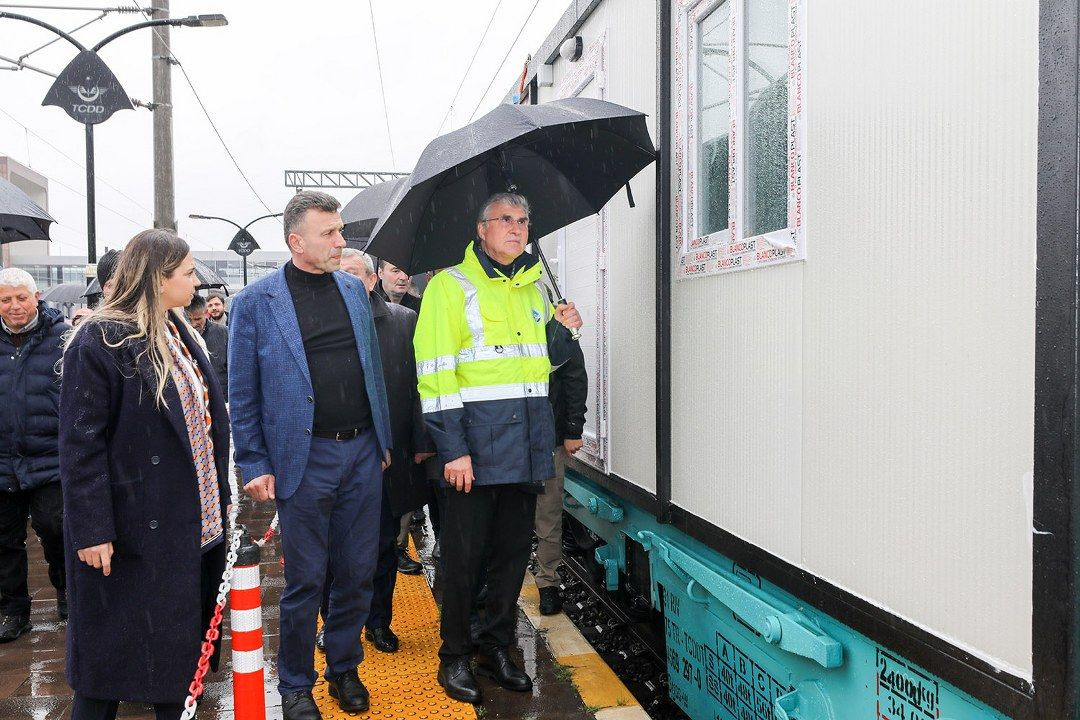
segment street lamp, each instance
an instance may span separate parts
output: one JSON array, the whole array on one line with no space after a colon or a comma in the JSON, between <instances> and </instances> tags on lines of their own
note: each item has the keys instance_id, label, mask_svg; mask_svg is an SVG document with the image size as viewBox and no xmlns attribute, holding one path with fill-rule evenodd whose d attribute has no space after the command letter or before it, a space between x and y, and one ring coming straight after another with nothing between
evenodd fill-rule
<instances>
[{"instance_id":1,"label":"street lamp","mask_svg":"<svg viewBox=\"0 0 1080 720\"><path fill-rule=\"evenodd\" d=\"M247 257L260 247L248 230L250 226L263 219L274 217L281 217L284 213L273 213L258 217L243 226L229 219L221 217L196 214L188 214L189 219L216 220L225 222L239 228L227 248L242 257L243 283L245 288L248 283L248 274Z\"/></svg>"},{"instance_id":2,"label":"street lamp","mask_svg":"<svg viewBox=\"0 0 1080 720\"><path fill-rule=\"evenodd\" d=\"M87 252L89 265L96 263L96 216L93 125L103 123L119 110L133 109L130 99L115 76L98 54L103 47L117 38L138 29L160 26L214 27L227 25L226 17L220 14L198 15L181 18L167 18L140 22L122 29L108 36L89 49L67 32L36 18L9 12L0 12L0 18L26 22L48 30L75 46L79 53L59 74L43 100L42 105L55 105L64 109L70 117L85 125L87 206Z\"/></svg>"}]
</instances>

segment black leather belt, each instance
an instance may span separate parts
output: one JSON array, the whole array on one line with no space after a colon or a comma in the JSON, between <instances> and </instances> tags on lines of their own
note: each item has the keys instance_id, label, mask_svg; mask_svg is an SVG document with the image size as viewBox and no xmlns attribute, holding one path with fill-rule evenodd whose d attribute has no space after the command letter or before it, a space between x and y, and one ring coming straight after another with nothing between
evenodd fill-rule
<instances>
[{"instance_id":1,"label":"black leather belt","mask_svg":"<svg viewBox=\"0 0 1080 720\"><path fill-rule=\"evenodd\" d=\"M311 432L314 437L339 441L349 440L358 437L367 428L353 428L355 429L335 432L315 431Z\"/></svg>"}]
</instances>

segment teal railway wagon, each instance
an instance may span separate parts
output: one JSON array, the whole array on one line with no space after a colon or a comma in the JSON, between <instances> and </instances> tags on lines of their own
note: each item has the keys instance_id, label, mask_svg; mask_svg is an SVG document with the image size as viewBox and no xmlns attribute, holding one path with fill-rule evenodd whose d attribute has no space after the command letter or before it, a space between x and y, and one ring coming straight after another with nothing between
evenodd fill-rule
<instances>
[{"instance_id":1,"label":"teal railway wagon","mask_svg":"<svg viewBox=\"0 0 1080 720\"><path fill-rule=\"evenodd\" d=\"M895 3L811 0L584 0L572 3L506 101L531 103L578 95L604 98L646 112L659 151L656 163L631 181L636 208L620 194L602 212L540 240L586 324L581 342L591 377L583 450L568 463L565 511L602 540L594 555L610 588L637 584L662 618L672 699L696 720L1064 720L1077 714L1077 521L1080 497L1076 481L1078 344L1077 1L923 0Z\"/></svg>"}]
</instances>

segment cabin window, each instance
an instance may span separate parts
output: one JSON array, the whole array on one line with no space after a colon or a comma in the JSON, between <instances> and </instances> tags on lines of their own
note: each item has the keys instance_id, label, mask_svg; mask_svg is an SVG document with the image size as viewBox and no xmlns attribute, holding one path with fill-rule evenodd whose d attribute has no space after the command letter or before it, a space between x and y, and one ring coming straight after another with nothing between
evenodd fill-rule
<instances>
[{"instance_id":1,"label":"cabin window","mask_svg":"<svg viewBox=\"0 0 1080 720\"><path fill-rule=\"evenodd\" d=\"M679 277L694 277L805 259L802 197L805 129L802 106L804 0L684 0L673 4L673 156L675 168L674 226L678 239Z\"/></svg>"},{"instance_id":2,"label":"cabin window","mask_svg":"<svg viewBox=\"0 0 1080 720\"><path fill-rule=\"evenodd\" d=\"M787 0L753 0L747 4L745 67L743 80L746 89L744 110L746 143L746 234L752 236L765 234L788 227L787 187L788 65L788 35Z\"/></svg>"},{"instance_id":3,"label":"cabin window","mask_svg":"<svg viewBox=\"0 0 1080 720\"><path fill-rule=\"evenodd\" d=\"M697 76L702 79L697 105L697 126L699 130L699 140L697 145L698 209L698 232L704 236L727 230L729 222L729 135L731 124L730 84L728 76L730 28L730 2L724 2L705 16L697 25L696 31L698 35Z\"/></svg>"}]
</instances>

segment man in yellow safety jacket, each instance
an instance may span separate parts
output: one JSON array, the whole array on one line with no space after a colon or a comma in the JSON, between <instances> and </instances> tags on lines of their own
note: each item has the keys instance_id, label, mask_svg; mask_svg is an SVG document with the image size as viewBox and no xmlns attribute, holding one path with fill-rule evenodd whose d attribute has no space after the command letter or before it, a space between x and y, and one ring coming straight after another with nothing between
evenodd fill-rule
<instances>
[{"instance_id":1,"label":"man in yellow safety jacket","mask_svg":"<svg viewBox=\"0 0 1080 720\"><path fill-rule=\"evenodd\" d=\"M487 199L478 217L477 240L466 250L463 262L435 276L426 288L414 340L419 390L426 424L445 465L444 477L447 487L441 533L443 592L439 681L450 697L466 702L480 702L480 692L469 665L473 650L469 624L470 611L485 562L488 587L485 625L479 637L482 667L505 689L530 691L531 679L513 663L508 652L517 622L516 603L530 554L536 495L553 475L554 422L547 392L550 370L568 360L571 340L569 329L581 327L581 318L572 303L553 308L538 284L542 273L536 256L523 252L528 242L529 206L525 197L504 192Z\"/></svg>"}]
</instances>

